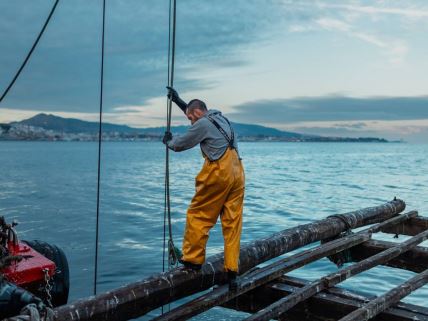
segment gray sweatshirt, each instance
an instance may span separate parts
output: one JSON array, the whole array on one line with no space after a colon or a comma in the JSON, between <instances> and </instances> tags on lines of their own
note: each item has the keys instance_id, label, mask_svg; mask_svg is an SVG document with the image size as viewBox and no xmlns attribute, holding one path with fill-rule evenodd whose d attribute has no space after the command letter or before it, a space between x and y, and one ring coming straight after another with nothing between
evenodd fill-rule
<instances>
[{"instance_id":1,"label":"gray sweatshirt","mask_svg":"<svg viewBox=\"0 0 428 321\"><path fill-rule=\"evenodd\" d=\"M199 144L203 153L212 161L218 160L225 152L229 145L229 143L223 135L217 128L206 116L209 116L215 120L227 134L230 139L231 137L231 129L226 119L222 116L220 111L214 110L208 110L206 115L195 122L188 130L185 134L178 136L174 136L168 143L169 148L177 152L189 149ZM238 151L237 141L235 133L234 146L237 151Z\"/></svg>"}]
</instances>

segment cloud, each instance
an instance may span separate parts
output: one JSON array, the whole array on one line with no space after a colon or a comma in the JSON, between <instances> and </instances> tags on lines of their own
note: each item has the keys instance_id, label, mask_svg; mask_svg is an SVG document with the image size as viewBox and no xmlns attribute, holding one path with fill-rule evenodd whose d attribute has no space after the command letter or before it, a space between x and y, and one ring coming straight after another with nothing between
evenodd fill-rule
<instances>
[{"instance_id":1,"label":"cloud","mask_svg":"<svg viewBox=\"0 0 428 321\"><path fill-rule=\"evenodd\" d=\"M408 45L402 40L396 40L398 39L387 41L383 40L376 36L371 34L360 32L352 32L351 35L366 42L376 46L383 49L385 54L388 58L390 63L394 64L398 64L403 62L409 50Z\"/></svg>"},{"instance_id":2,"label":"cloud","mask_svg":"<svg viewBox=\"0 0 428 321\"><path fill-rule=\"evenodd\" d=\"M234 107L231 115L236 121L266 123L286 123L314 121L343 121L392 120L405 120L428 119L428 96L416 97L383 97L359 98L336 96L325 96L321 97L304 97L288 99L264 100L249 102Z\"/></svg>"},{"instance_id":3,"label":"cloud","mask_svg":"<svg viewBox=\"0 0 428 321\"><path fill-rule=\"evenodd\" d=\"M361 122L349 123L346 122L342 123L336 123L331 126L331 127L336 128L343 128L350 129L348 128L357 129L364 129L367 127L367 123Z\"/></svg>"},{"instance_id":4,"label":"cloud","mask_svg":"<svg viewBox=\"0 0 428 321\"><path fill-rule=\"evenodd\" d=\"M367 14L376 15L395 15L408 18L424 18L428 17L428 9L425 5L420 8L402 8L398 7L376 6L361 5L349 4L336 4L322 3L320 6L327 8L338 9L342 9L347 11Z\"/></svg>"},{"instance_id":5,"label":"cloud","mask_svg":"<svg viewBox=\"0 0 428 321\"><path fill-rule=\"evenodd\" d=\"M369 5L361 4L360 1L312 1L290 0L284 0L283 3L286 7L300 10L309 8L313 8L319 11L332 11L329 9L336 9L335 12L340 11L349 14L351 13L361 15L359 14L373 15L396 16L409 19L422 19L428 16L428 7L425 1L412 1L412 4L407 1L397 1L393 2L381 1L373 1L377 5ZM355 15L351 15L350 17L355 17Z\"/></svg>"},{"instance_id":6,"label":"cloud","mask_svg":"<svg viewBox=\"0 0 428 321\"><path fill-rule=\"evenodd\" d=\"M22 75L4 102L8 106L24 109L29 106L42 110L65 110L79 112L96 112L99 96L101 6L99 2L80 0L60 2L48 28ZM119 0L108 2L106 10L105 109L110 110L114 107L126 105L141 105L151 98L164 95L167 81L168 9L168 1L150 0ZM280 15L277 2L273 0L264 1L263 7L243 0L235 0L232 5L226 0L211 2L195 0L178 2L177 15L176 84L193 90L205 88L210 85L193 76L189 76L188 71L206 65L212 68L230 68L248 63L240 54L241 47L266 40L270 29ZM0 64L0 88L4 88L10 80L39 30L52 4L44 0L35 0L24 5L14 2L0 1L0 26L4 32L0 32L0 43L9 45L1 47Z\"/></svg>"},{"instance_id":7,"label":"cloud","mask_svg":"<svg viewBox=\"0 0 428 321\"><path fill-rule=\"evenodd\" d=\"M321 18L316 20L316 23L323 28L329 30L339 31L346 32L350 31L351 27L352 26L347 23L336 19L326 18Z\"/></svg>"},{"instance_id":8,"label":"cloud","mask_svg":"<svg viewBox=\"0 0 428 321\"><path fill-rule=\"evenodd\" d=\"M422 94L425 76L417 73L424 68L426 45L422 40L426 32L424 17L428 9L425 1L397 1L393 6L387 1L318 1L237 0L232 3L227 0L209 1L187 0L178 2L177 41L175 84L184 95L211 95L221 97L221 105L235 104L251 97L278 97L275 89L284 74L298 73L295 82L308 84L294 88L286 95L314 95L340 91L356 95L379 93L393 94L398 85L390 86L381 81L392 74L383 60L396 64L406 61L410 66L401 66L406 84L399 93ZM99 100L100 39L101 7L99 2L77 0L60 2L52 21L24 72L0 108L59 112L74 112L84 115L97 112ZM163 106L167 71L168 1L150 0L115 0L107 3L104 109L108 113L121 113L116 117L135 123L138 115L144 118L137 121L146 123L159 116L158 110ZM52 3L45 0L34 0L24 5L11 1L0 1L0 47L0 91L9 82L41 27ZM379 73L378 86L358 81L372 75L374 69ZM343 82L342 78L354 73L353 66L358 66L356 81ZM333 52L338 58L338 65L320 64L334 59ZM252 82L257 82L257 92L245 91L240 88L253 88ZM416 19L418 25L407 25L402 22L413 23ZM257 74L257 78L247 76L251 73ZM329 86L324 82L327 75L329 80ZM308 35L295 34L308 31ZM338 43L339 38L347 41Z\"/></svg>"},{"instance_id":9,"label":"cloud","mask_svg":"<svg viewBox=\"0 0 428 321\"><path fill-rule=\"evenodd\" d=\"M297 132L308 134L325 136L346 137L383 137L384 133L380 133L377 131L371 130L367 128L364 130L357 131L352 128L344 126L331 127L325 126L301 126L295 125L297 126L291 126L287 129Z\"/></svg>"},{"instance_id":10,"label":"cloud","mask_svg":"<svg viewBox=\"0 0 428 321\"><path fill-rule=\"evenodd\" d=\"M382 54L387 57L388 61L392 64L400 64L404 62L409 52L409 44L397 30L402 29L421 30L421 24L427 25L423 19L428 17L428 5L423 1L415 1L411 3L402 1L396 2L392 5L384 1L374 3L377 5L362 4L358 1L312 1L308 2L302 1L284 1L284 5L291 10L311 12L311 16L301 20L293 22L288 28L288 31L292 33L301 32L316 32L322 30L342 33L350 37L363 41L380 49ZM404 36L409 36L405 32Z\"/></svg>"},{"instance_id":11,"label":"cloud","mask_svg":"<svg viewBox=\"0 0 428 321\"><path fill-rule=\"evenodd\" d=\"M428 119L422 119L418 120L382 121L350 122L336 122L334 123L326 121L322 122L304 122L289 124L282 128L286 129L309 134L329 136L352 137L380 137L392 140L404 140L410 142L417 142L426 143L428 135Z\"/></svg>"},{"instance_id":12,"label":"cloud","mask_svg":"<svg viewBox=\"0 0 428 321\"><path fill-rule=\"evenodd\" d=\"M318 18L315 22L318 26L325 30L339 32L343 33L350 37L358 39L382 49L383 49L385 54L389 57L389 61L394 64L401 63L404 59L408 52L408 47L403 40L391 39L385 40L378 36L374 34L362 31L358 31L357 27L346 22L341 20L329 18L323 17L325 18Z\"/></svg>"}]
</instances>

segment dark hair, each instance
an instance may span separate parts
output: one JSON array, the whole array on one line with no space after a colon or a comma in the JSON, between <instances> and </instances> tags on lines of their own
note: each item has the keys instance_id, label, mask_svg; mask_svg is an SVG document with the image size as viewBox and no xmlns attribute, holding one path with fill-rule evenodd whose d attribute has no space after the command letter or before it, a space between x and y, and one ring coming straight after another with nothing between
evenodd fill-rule
<instances>
[{"instance_id":1,"label":"dark hair","mask_svg":"<svg viewBox=\"0 0 428 321\"><path fill-rule=\"evenodd\" d=\"M195 109L199 109L203 111L207 111L207 109L206 104L202 101L198 99L192 99L187 105L186 111L191 111L192 113Z\"/></svg>"}]
</instances>

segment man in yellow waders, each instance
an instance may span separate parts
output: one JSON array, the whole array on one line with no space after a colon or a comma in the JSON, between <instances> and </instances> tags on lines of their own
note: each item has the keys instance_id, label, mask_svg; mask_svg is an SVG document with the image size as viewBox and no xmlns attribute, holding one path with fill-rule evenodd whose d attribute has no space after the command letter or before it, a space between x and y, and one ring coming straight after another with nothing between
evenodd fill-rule
<instances>
[{"instance_id":1,"label":"man in yellow waders","mask_svg":"<svg viewBox=\"0 0 428 321\"><path fill-rule=\"evenodd\" d=\"M224 240L224 267L228 274L230 289L234 290L237 286L236 280L240 250L240 246L245 178L244 171L238 152L237 143L231 123L217 110L208 110L204 102L195 99L186 104L173 88L168 88L168 95L180 108L191 122L191 126L184 135L173 137L171 133L166 133L163 141L171 149L177 152L189 149L199 144L205 159L204 165L196 178L196 192L187 211L186 225L182 249L183 255L180 261L185 267L193 269L200 269L205 260L206 245L210 230L216 223L220 215Z\"/></svg>"}]
</instances>

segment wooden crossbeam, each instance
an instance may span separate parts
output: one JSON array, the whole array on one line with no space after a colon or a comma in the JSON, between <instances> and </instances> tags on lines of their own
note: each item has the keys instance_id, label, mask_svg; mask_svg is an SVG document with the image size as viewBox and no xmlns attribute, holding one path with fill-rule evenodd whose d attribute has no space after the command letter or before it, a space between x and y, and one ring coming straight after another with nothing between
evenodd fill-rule
<instances>
[{"instance_id":1,"label":"wooden crossbeam","mask_svg":"<svg viewBox=\"0 0 428 321\"><path fill-rule=\"evenodd\" d=\"M385 227L381 232L401 235L407 235L412 236L416 235L425 230L428 229L428 217L420 216L418 216L400 224L395 226Z\"/></svg>"},{"instance_id":2,"label":"wooden crossbeam","mask_svg":"<svg viewBox=\"0 0 428 321\"><path fill-rule=\"evenodd\" d=\"M369 228L354 234L326 243L317 247L296 254L276 262L263 268L257 270L241 278L240 283L237 290L232 292L228 290L227 285L214 289L213 291L201 296L154 319L158 321L175 320L184 320L201 313L215 306L220 305L242 294L279 277L283 274L303 266L324 257L338 253L344 250L366 241L370 238L371 234L379 231L385 227L400 223L419 214L415 211L398 216L377 224Z\"/></svg>"},{"instance_id":3,"label":"wooden crossbeam","mask_svg":"<svg viewBox=\"0 0 428 321\"><path fill-rule=\"evenodd\" d=\"M368 258L360 262L349 266L311 283L291 295L276 302L246 319L247 320L268 320L279 317L282 314L297 304L322 291L339 283L344 281L352 276L384 263L400 255L428 238L428 230L427 230L411 238L410 239L376 255Z\"/></svg>"},{"instance_id":4,"label":"wooden crossbeam","mask_svg":"<svg viewBox=\"0 0 428 321\"><path fill-rule=\"evenodd\" d=\"M417 246L389 261L384 263L384 265L391 267L403 269L417 273L423 272L428 266L428 247L422 246ZM350 249L352 260L358 262L395 246L398 243L371 239Z\"/></svg>"},{"instance_id":5,"label":"wooden crossbeam","mask_svg":"<svg viewBox=\"0 0 428 321\"><path fill-rule=\"evenodd\" d=\"M59 307L54 309L54 319L64 321L118 321L139 317L160 306L184 297L207 289L224 280L225 276L223 269L223 252L206 260L201 271L193 272L179 268L144 279L98 295L82 299L67 305ZM363 209L343 214L342 218L332 217L288 229L274 234L266 238L252 242L241 247L240 260L240 272L245 272L259 264L300 247L338 234L346 230L348 224L353 228L384 221L384 220L395 216L404 210L406 204L401 200L393 200L382 205Z\"/></svg>"},{"instance_id":6,"label":"wooden crossbeam","mask_svg":"<svg viewBox=\"0 0 428 321\"><path fill-rule=\"evenodd\" d=\"M413 210L401 215L391 218L379 223L372 226L357 233L361 234L364 233L369 233L371 234L376 233L390 227L392 227L398 224L401 224L411 219L418 217L418 211Z\"/></svg>"},{"instance_id":7,"label":"wooden crossbeam","mask_svg":"<svg viewBox=\"0 0 428 321\"><path fill-rule=\"evenodd\" d=\"M385 294L368 303L344 317L338 321L365 321L370 319L392 306L398 302L403 298L408 295L412 292L428 283L428 269L423 272L419 274L397 287L389 291Z\"/></svg>"},{"instance_id":8,"label":"wooden crossbeam","mask_svg":"<svg viewBox=\"0 0 428 321\"><path fill-rule=\"evenodd\" d=\"M360 293L354 290L349 290L337 287L332 287L313 296L306 301L300 303L283 315L282 319L289 321L318 321L337 320L344 316L361 307L366 303L377 298L376 296ZM296 291L310 282L303 279L288 276L284 276L276 280L263 286L249 292L224 304L223 307L249 313L254 313L276 301ZM428 308L425 308L406 303L400 302L392 307L384 311L374 318L373 321L428 321Z\"/></svg>"}]
</instances>

